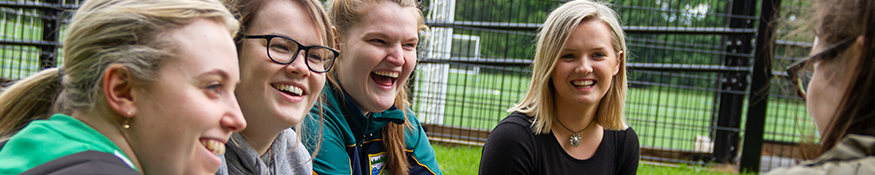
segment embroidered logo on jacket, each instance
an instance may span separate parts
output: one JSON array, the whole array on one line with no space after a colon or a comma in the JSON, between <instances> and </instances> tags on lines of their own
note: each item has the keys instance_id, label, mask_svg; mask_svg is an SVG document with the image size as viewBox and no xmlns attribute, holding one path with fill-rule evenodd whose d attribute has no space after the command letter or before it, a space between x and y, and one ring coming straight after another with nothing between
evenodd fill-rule
<instances>
[{"instance_id":1,"label":"embroidered logo on jacket","mask_svg":"<svg viewBox=\"0 0 875 175\"><path fill-rule=\"evenodd\" d=\"M369 162L371 171L370 175L380 175L384 168L387 159L384 153L386 152L379 152L381 153L373 154L369 154ZM386 174L388 173L383 173Z\"/></svg>"}]
</instances>

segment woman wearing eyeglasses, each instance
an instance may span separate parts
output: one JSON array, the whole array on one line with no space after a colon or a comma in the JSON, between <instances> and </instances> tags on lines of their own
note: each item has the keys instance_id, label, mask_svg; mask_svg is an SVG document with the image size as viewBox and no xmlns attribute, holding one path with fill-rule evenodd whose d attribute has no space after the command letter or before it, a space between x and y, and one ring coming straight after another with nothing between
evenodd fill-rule
<instances>
[{"instance_id":1,"label":"woman wearing eyeglasses","mask_svg":"<svg viewBox=\"0 0 875 175\"><path fill-rule=\"evenodd\" d=\"M796 167L771 171L769 174L875 174L875 122L875 41L875 0L818 0L815 27L816 37L811 56L790 67L787 72L799 89L800 95L805 99L809 114L812 118L821 134L819 156Z\"/></svg>"},{"instance_id":2,"label":"woman wearing eyeglasses","mask_svg":"<svg viewBox=\"0 0 875 175\"><path fill-rule=\"evenodd\" d=\"M409 107L406 86L416 62L416 47L419 39L418 32L425 28L423 18L415 0L332 0L329 5L329 17L336 26L339 55L335 67L327 74L329 80L323 91L325 99L325 120L321 135L322 145L312 149L318 151L313 164L316 174L382 174L389 173L395 175L418 174L441 174L432 148L428 141L424 132ZM317 127L314 119L307 119L308 126ZM311 117L315 117L318 111L317 106L312 109Z\"/></svg>"},{"instance_id":3,"label":"woman wearing eyeglasses","mask_svg":"<svg viewBox=\"0 0 875 175\"><path fill-rule=\"evenodd\" d=\"M241 82L235 93L245 118L250 127L238 133L233 134L226 146L228 150L225 155L225 165L216 174L312 174L312 164L310 154L300 140L300 133L311 129L300 127L301 122L320 96L326 77L325 72L331 69L338 52L328 47L331 42L331 27L321 3L315 0L226 0L225 5L237 12L242 25L240 34L236 36L241 75Z\"/></svg>"}]
</instances>

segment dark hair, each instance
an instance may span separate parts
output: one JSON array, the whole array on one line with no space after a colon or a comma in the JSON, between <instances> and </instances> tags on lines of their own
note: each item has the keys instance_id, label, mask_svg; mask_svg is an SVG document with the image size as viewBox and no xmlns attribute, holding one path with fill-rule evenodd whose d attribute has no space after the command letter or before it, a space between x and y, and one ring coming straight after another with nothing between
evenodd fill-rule
<instances>
[{"instance_id":1,"label":"dark hair","mask_svg":"<svg viewBox=\"0 0 875 175\"><path fill-rule=\"evenodd\" d=\"M844 94L837 110L821 137L821 147L816 155L831 149L843 138L849 134L875 135L875 89L875 70L871 69L875 66L875 44L873 40L875 34L875 1L869 0L817 0L817 6L816 23L814 29L822 44L829 45L845 39L863 37L863 46L860 57L849 59L856 59L861 64L851 65L845 68L852 71L848 88Z\"/></svg>"}]
</instances>

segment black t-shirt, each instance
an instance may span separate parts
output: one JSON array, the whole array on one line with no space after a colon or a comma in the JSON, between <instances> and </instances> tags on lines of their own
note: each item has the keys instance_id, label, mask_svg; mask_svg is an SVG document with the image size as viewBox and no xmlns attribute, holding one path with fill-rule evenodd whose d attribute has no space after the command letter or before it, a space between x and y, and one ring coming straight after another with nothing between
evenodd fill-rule
<instances>
[{"instance_id":1,"label":"black t-shirt","mask_svg":"<svg viewBox=\"0 0 875 175\"><path fill-rule=\"evenodd\" d=\"M489 136L483 148L479 172L482 175L547 174L553 175L570 174L635 174L638 168L639 152L639 145L637 135L631 127L623 131L605 130L603 139L596 152L591 158L584 160L579 160L572 157L565 152L552 133L535 135L530 128L532 117L522 113L514 112L499 123Z\"/></svg>"}]
</instances>

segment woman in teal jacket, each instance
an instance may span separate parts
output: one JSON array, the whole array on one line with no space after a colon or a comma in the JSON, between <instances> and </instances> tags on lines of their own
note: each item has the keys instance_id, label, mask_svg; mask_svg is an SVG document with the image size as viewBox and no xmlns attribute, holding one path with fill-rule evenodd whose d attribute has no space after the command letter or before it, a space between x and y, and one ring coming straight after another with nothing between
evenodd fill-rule
<instances>
[{"instance_id":1,"label":"woman in teal jacket","mask_svg":"<svg viewBox=\"0 0 875 175\"><path fill-rule=\"evenodd\" d=\"M315 106L311 111L311 119L305 120L309 128L322 135L303 138L311 145L309 149L317 152L313 166L316 174L380 174L389 173L397 175L414 174L441 174L433 151L422 128L410 109L405 87L416 61L416 47L419 38L418 32L425 28L421 13L415 0L381 0L373 1L351 0L335 0L330 2L328 10L330 19L336 28L340 54L328 75L329 80L322 91L326 101ZM320 126L318 116L324 111L324 124Z\"/></svg>"}]
</instances>

